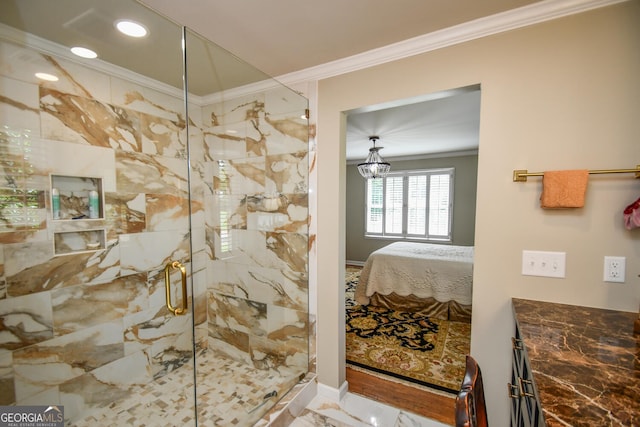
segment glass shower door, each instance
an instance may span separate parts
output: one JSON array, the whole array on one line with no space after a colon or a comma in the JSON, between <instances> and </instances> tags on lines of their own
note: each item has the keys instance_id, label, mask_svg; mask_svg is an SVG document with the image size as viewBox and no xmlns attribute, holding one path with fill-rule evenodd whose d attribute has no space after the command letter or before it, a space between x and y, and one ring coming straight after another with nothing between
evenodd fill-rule
<instances>
[{"instance_id":1,"label":"glass shower door","mask_svg":"<svg viewBox=\"0 0 640 427\"><path fill-rule=\"evenodd\" d=\"M0 9L0 406L55 406L64 410L65 425L195 425L191 232L189 170L183 73L182 28L132 1L50 0L1 1ZM123 17L139 21L150 31L146 38L131 39L115 31L114 23ZM87 47L98 53L95 59L79 58L68 52L71 47Z\"/></svg>"},{"instance_id":2,"label":"glass shower door","mask_svg":"<svg viewBox=\"0 0 640 427\"><path fill-rule=\"evenodd\" d=\"M0 406L57 406L64 410L65 425L222 425L251 426L263 416L309 371L308 255L308 101L221 48L131 0L1 0L0 5ZM131 38L117 32L114 25L125 18L139 22L149 31L147 37ZM80 58L70 53L70 47L91 48L98 58Z\"/></svg>"},{"instance_id":3,"label":"glass shower door","mask_svg":"<svg viewBox=\"0 0 640 427\"><path fill-rule=\"evenodd\" d=\"M309 161L308 100L213 43L188 30L185 37L188 92L188 121L192 175L192 227L194 238L194 287L196 314L196 396L199 424L250 426L262 418L309 371L308 248L308 181Z\"/></svg>"}]
</instances>

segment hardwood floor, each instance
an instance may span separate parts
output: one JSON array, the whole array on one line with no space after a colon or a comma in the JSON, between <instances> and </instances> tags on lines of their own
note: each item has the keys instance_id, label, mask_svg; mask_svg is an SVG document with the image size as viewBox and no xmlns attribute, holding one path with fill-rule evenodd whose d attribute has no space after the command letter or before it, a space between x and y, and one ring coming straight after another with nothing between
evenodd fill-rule
<instances>
[{"instance_id":1,"label":"hardwood floor","mask_svg":"<svg viewBox=\"0 0 640 427\"><path fill-rule=\"evenodd\" d=\"M394 381L386 380L375 375L368 374L359 370L352 369L347 365L346 376L349 391L379 402L384 403L409 412L442 422L451 426L455 425L455 396L448 397L441 394L428 392L422 388L417 388Z\"/></svg>"}]
</instances>

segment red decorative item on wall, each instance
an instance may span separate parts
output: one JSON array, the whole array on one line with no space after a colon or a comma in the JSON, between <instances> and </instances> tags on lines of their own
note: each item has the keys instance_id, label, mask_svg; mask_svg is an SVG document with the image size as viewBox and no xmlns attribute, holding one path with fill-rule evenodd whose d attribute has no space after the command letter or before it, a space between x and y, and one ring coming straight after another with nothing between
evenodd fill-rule
<instances>
[{"instance_id":1,"label":"red decorative item on wall","mask_svg":"<svg viewBox=\"0 0 640 427\"><path fill-rule=\"evenodd\" d=\"M635 202L626 207L624 211L624 219L625 227L629 230L636 228L640 228L640 197Z\"/></svg>"}]
</instances>

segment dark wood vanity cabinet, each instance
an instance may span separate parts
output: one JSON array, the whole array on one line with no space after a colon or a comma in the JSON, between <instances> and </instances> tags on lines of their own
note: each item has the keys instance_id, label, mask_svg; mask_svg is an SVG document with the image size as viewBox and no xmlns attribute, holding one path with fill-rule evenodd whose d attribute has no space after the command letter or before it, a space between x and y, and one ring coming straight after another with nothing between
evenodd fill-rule
<instances>
[{"instance_id":1,"label":"dark wood vanity cabinet","mask_svg":"<svg viewBox=\"0 0 640 427\"><path fill-rule=\"evenodd\" d=\"M633 325L639 314L631 312L519 299L513 298L512 302L515 322L512 355L512 372L508 390L511 401L511 426L548 427L640 426L640 335L633 335Z\"/></svg>"},{"instance_id":2,"label":"dark wood vanity cabinet","mask_svg":"<svg viewBox=\"0 0 640 427\"><path fill-rule=\"evenodd\" d=\"M508 385L508 392L511 403L511 427L544 427L545 423L540 404L540 402L527 355L526 349L522 340L520 330L516 321L515 333L512 339L512 361L511 380Z\"/></svg>"}]
</instances>

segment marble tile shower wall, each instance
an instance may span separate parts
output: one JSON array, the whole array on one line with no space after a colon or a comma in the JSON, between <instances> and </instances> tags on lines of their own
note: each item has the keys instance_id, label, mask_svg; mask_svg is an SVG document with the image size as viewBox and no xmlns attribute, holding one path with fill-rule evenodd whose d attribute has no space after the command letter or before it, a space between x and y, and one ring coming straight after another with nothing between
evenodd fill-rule
<instances>
[{"instance_id":1,"label":"marble tile shower wall","mask_svg":"<svg viewBox=\"0 0 640 427\"><path fill-rule=\"evenodd\" d=\"M283 88L202 107L203 170L204 180L205 231L208 255L207 300L209 346L234 357L242 359L258 368L275 370L291 379L307 373L309 357L308 249L309 217L308 195L309 165L309 133L306 119L299 118L306 108L299 95Z\"/></svg>"},{"instance_id":2,"label":"marble tile shower wall","mask_svg":"<svg viewBox=\"0 0 640 427\"><path fill-rule=\"evenodd\" d=\"M0 41L0 309L0 405L63 403L67 417L127 396L130 386L149 383L187 362L192 356L191 316L172 316L165 307L163 267L172 259L192 263L196 343L201 352L210 347L256 366L284 372L306 373L308 360L308 153L306 123L295 116L302 113L286 90L204 106L190 106L192 203L189 210L186 123L182 99L54 57ZM50 204L51 175L101 178L104 207L101 219L75 221L53 221ZM56 256L54 245L77 247L77 237L92 229L105 230L104 248ZM62 77L58 82L38 82L33 73L45 70ZM189 226L193 233L190 257Z\"/></svg>"},{"instance_id":3,"label":"marble tile shower wall","mask_svg":"<svg viewBox=\"0 0 640 427\"><path fill-rule=\"evenodd\" d=\"M62 403L70 420L85 411L128 396L129 387L153 381L193 358L191 316L173 316L165 309L163 266L170 260L190 261L185 120L181 100L89 69L83 66L3 42L0 46L0 93L2 189L0 234L3 290L0 305L1 404ZM51 175L100 178L104 205L100 219L53 221L50 204ZM79 250L59 257L55 248L78 247L78 241L93 235L84 231L98 229L105 234L100 250ZM71 209L74 203L85 206L84 195L61 195L61 210ZM33 78L35 71L46 71L61 77L58 82L42 83ZM196 215L203 207L194 203Z\"/></svg>"}]
</instances>

